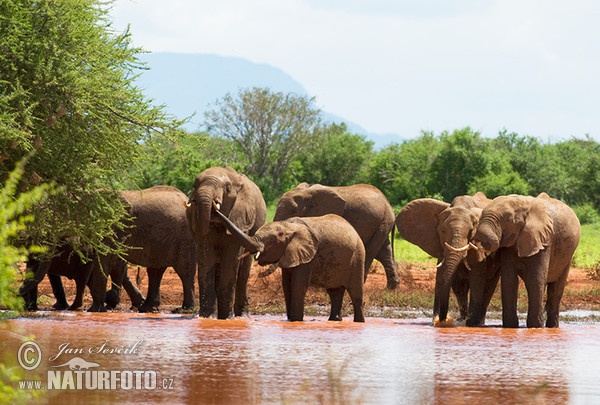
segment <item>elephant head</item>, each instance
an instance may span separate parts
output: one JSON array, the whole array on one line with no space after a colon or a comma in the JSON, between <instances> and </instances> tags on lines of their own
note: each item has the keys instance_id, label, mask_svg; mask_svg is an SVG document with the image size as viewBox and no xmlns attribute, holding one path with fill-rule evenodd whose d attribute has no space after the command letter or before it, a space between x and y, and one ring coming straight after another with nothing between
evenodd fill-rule
<instances>
[{"instance_id":1,"label":"elephant head","mask_svg":"<svg viewBox=\"0 0 600 405\"><path fill-rule=\"evenodd\" d=\"M472 237L477 226L481 209L475 208L456 207L442 201L429 198L413 200L403 208L396 218L396 225L401 235L408 241L418 246L430 255L438 259L438 271L436 277L434 317L439 315L439 320L443 322L447 317L450 290L457 275L457 271L466 259L470 247L469 242ZM466 295L465 302L458 304L466 309Z\"/></svg>"},{"instance_id":2,"label":"elephant head","mask_svg":"<svg viewBox=\"0 0 600 405\"><path fill-rule=\"evenodd\" d=\"M243 175L230 168L212 167L199 174L195 180L194 187L187 205L186 215L190 229L194 235L205 237L210 229L211 224L219 221L213 214L213 206L224 213L243 231L249 232L255 223L254 207L252 206L253 198L249 198L250 191L248 187L249 180Z\"/></svg>"},{"instance_id":3,"label":"elephant head","mask_svg":"<svg viewBox=\"0 0 600 405\"><path fill-rule=\"evenodd\" d=\"M256 259L260 265L277 263L282 268L291 268L311 262L317 253L317 238L302 218L292 218L282 221L275 221L264 225L252 236L248 236L217 209L216 213L233 235L239 239L241 243L249 253L256 253Z\"/></svg>"},{"instance_id":4,"label":"elephant head","mask_svg":"<svg viewBox=\"0 0 600 405\"><path fill-rule=\"evenodd\" d=\"M531 257L550 244L553 233L553 220L546 206L541 199L548 195L544 194L538 198L517 195L503 196L498 197L483 210L480 222L473 240L473 244L477 249L477 258L480 262L491 253L502 247L515 247L519 257Z\"/></svg>"},{"instance_id":5,"label":"elephant head","mask_svg":"<svg viewBox=\"0 0 600 405\"><path fill-rule=\"evenodd\" d=\"M344 198L332 188L316 184L309 187L307 183L300 183L294 190L287 192L283 195L278 203L274 218L274 222L294 217L321 216L330 213L334 213L343 216L346 204Z\"/></svg>"}]
</instances>

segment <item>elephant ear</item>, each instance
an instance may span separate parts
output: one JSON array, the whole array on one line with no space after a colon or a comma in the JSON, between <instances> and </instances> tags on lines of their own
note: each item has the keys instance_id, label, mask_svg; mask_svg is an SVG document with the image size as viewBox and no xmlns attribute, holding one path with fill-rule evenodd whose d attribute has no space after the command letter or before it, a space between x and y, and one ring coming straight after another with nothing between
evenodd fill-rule
<instances>
[{"instance_id":1,"label":"elephant ear","mask_svg":"<svg viewBox=\"0 0 600 405\"><path fill-rule=\"evenodd\" d=\"M316 184L304 190L311 196L310 208L309 206L308 212L310 212L310 216L320 216L332 213L342 216L345 210L346 204L345 200L334 188Z\"/></svg>"},{"instance_id":2,"label":"elephant ear","mask_svg":"<svg viewBox=\"0 0 600 405\"><path fill-rule=\"evenodd\" d=\"M440 242L438 234L438 229L439 215L451 205L445 202L430 198L423 198L411 201L401 210L397 216L395 221L397 229L404 239L418 246L428 254L439 259L443 258L444 253L444 249Z\"/></svg>"},{"instance_id":3,"label":"elephant ear","mask_svg":"<svg viewBox=\"0 0 600 405\"><path fill-rule=\"evenodd\" d=\"M307 224L299 218L294 218L289 222L297 224L293 226L294 230L289 239L284 252L278 263L280 268L291 268L308 263L313 260L317 252L318 244L318 240L313 232Z\"/></svg>"},{"instance_id":4,"label":"elephant ear","mask_svg":"<svg viewBox=\"0 0 600 405\"><path fill-rule=\"evenodd\" d=\"M252 192L252 185L249 180L245 175L236 173L236 176L232 176L233 181L232 186L237 188L236 199L228 216L229 219L242 231L247 234L254 227L256 218L256 208Z\"/></svg>"},{"instance_id":5,"label":"elephant ear","mask_svg":"<svg viewBox=\"0 0 600 405\"><path fill-rule=\"evenodd\" d=\"M534 198L531 201L529 210L524 225L519 234L516 244L518 255L520 257L530 257L542 250L550 244L553 233L553 220L543 200L539 198Z\"/></svg>"}]
</instances>

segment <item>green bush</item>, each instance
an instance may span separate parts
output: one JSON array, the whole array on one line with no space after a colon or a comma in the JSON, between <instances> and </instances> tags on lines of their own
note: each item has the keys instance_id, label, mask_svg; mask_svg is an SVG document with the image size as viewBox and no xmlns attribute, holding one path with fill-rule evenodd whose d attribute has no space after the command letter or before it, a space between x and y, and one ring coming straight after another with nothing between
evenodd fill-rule
<instances>
[{"instance_id":1,"label":"green bush","mask_svg":"<svg viewBox=\"0 0 600 405\"><path fill-rule=\"evenodd\" d=\"M588 203L588 204L579 205L572 207L582 225L587 224L591 224L595 223L600 222L600 216L598 212L592 205Z\"/></svg>"}]
</instances>

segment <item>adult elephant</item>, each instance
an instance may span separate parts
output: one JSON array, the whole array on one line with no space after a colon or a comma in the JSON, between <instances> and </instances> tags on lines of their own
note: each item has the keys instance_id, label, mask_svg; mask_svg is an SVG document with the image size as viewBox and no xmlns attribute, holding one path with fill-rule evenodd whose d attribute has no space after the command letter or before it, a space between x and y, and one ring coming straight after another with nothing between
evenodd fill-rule
<instances>
[{"instance_id":1,"label":"adult elephant","mask_svg":"<svg viewBox=\"0 0 600 405\"><path fill-rule=\"evenodd\" d=\"M448 321L448 311L450 291L452 289L456 297L460 314L459 320L465 321L469 316L469 304L468 293L471 288L471 301L486 308L496 287L499 276L499 271L485 271L493 267L494 260L490 258L486 263L473 261L470 266L467 260L470 241L474 235L483 208L491 202L483 193L479 192L472 196L458 196L449 204L439 200L428 198L417 199L410 202L398 213L395 222L399 232L406 240L418 246L430 255L438 260L435 289L433 316L435 325ZM474 277L473 274L484 274L489 277L484 278Z\"/></svg>"},{"instance_id":2,"label":"adult elephant","mask_svg":"<svg viewBox=\"0 0 600 405\"><path fill-rule=\"evenodd\" d=\"M303 321L305 294L311 284L325 288L331 301L330 321L342 321L341 313L344 293L347 290L354 308L354 322L364 322L363 305L364 262L365 250L361 239L353 227L344 219L338 215L332 214L316 217L294 217L286 220L271 222L261 227L253 237L249 237L217 210L217 213L228 228L242 243L249 253L255 253L259 264L263 265L277 263L282 269L282 287L284 294L288 321Z\"/></svg>"},{"instance_id":3,"label":"adult elephant","mask_svg":"<svg viewBox=\"0 0 600 405\"><path fill-rule=\"evenodd\" d=\"M558 327L560 302L567 280L573 255L580 239L580 224L573 210L561 201L549 197L545 192L536 197L516 195L502 196L496 198L484 209L472 243L477 249L478 260L483 260L494 252L501 250L502 323L504 327L518 327L517 300L519 277L524 281L528 296L527 327L544 327L544 292L547 288L547 296L545 308L547 314L546 327Z\"/></svg>"},{"instance_id":4,"label":"adult elephant","mask_svg":"<svg viewBox=\"0 0 600 405\"><path fill-rule=\"evenodd\" d=\"M226 319L233 315L240 316L247 312L247 299L246 290L252 261L251 257L240 258L242 251L241 243L228 232L220 218L213 214L215 207L225 215L243 232L252 236L260 226L264 224L266 217L266 205L260 189L244 175L236 172L233 168L211 167L199 174L195 180L186 213L189 227L194 237L197 248L198 278L200 290L200 317L211 317L215 312L215 302L217 306L217 319Z\"/></svg>"},{"instance_id":5,"label":"adult elephant","mask_svg":"<svg viewBox=\"0 0 600 405\"><path fill-rule=\"evenodd\" d=\"M121 197L128 210L131 217L130 227L126 227L121 236L123 243L129 247L124 257L127 262L146 268L148 273L148 291L146 299L140 308L140 312L156 311L160 303L160 285L165 271L168 267L172 267L181 279L183 287L183 297L182 310L191 310L195 307L194 293L196 269L196 246L195 241L188 228L186 217L186 206L188 199L185 194L176 188L168 186L155 186L148 189L121 191Z\"/></svg>"},{"instance_id":6,"label":"adult elephant","mask_svg":"<svg viewBox=\"0 0 600 405\"><path fill-rule=\"evenodd\" d=\"M310 186L306 183L302 183L293 190L285 193L279 200L274 218L274 222L294 217L321 216L327 214L336 214L344 218L352 225L359 235L364 245L366 253L364 278L366 278L373 260L376 259L382 263L387 277L387 289L394 289L400 284L389 236L393 229L395 216L392 207L382 192L374 186L361 184L351 186L331 187L317 184Z\"/></svg>"}]
</instances>

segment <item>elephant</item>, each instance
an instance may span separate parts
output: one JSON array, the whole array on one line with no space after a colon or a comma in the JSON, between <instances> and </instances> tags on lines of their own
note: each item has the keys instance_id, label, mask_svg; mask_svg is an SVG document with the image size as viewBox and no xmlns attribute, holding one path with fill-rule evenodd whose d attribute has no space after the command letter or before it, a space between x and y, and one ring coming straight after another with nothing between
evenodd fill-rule
<instances>
[{"instance_id":1,"label":"elephant","mask_svg":"<svg viewBox=\"0 0 600 405\"><path fill-rule=\"evenodd\" d=\"M83 305L83 295L87 284L94 298L98 295L98 290L93 288L90 278L92 271L100 271L96 260L84 261L73 249L69 244L65 243L59 246L54 256L47 259L38 259L30 257L27 264L27 272L33 273L33 277L24 283L22 290L27 292L22 293L25 303L25 309L32 311L37 310L37 285L47 273L56 301L52 308L56 310L79 310ZM111 309L116 307L121 299L119 294L121 287L125 288L132 302L132 306L137 307L141 306L144 298L140 292L131 281L123 267L112 266L109 273L111 279L112 287L110 291L105 293L105 301L107 308ZM61 275L75 280L76 286L76 296L72 305L68 305L62 282ZM97 302L102 298L96 298Z\"/></svg>"},{"instance_id":2,"label":"elephant","mask_svg":"<svg viewBox=\"0 0 600 405\"><path fill-rule=\"evenodd\" d=\"M234 316L241 316L247 313L248 302L246 290L252 262L252 257L239 258L242 252L240 241L232 236L219 217L212 213L218 209L229 218L242 231L251 236L266 222L266 204L259 188L243 174L237 172L232 168L212 167L205 170L196 177L186 210L187 223L195 241L197 249L198 279L200 294L200 303L199 316L210 317L215 314L215 303L217 319L226 319Z\"/></svg>"},{"instance_id":3,"label":"elephant","mask_svg":"<svg viewBox=\"0 0 600 405\"><path fill-rule=\"evenodd\" d=\"M501 265L502 327L515 328L519 326L517 310L517 299L519 283L519 277L523 280L528 296L528 309L526 326L537 328L544 326L544 292L547 288L547 297L545 306L546 316L546 327L559 327L559 307L569 273L572 257L579 243L581 229L579 221L573 210L561 201L551 198L544 192L536 197L517 195L500 196L494 199L483 211L472 242L477 260L483 260L494 252L501 250Z\"/></svg>"},{"instance_id":4,"label":"elephant","mask_svg":"<svg viewBox=\"0 0 600 405\"><path fill-rule=\"evenodd\" d=\"M132 227L126 227L120 236L123 243L129 247L124 258L128 262L139 266L146 267L148 274L148 291L146 299L140 308L140 312L156 311L160 304L160 286L164 273L168 267L172 267L181 279L183 287L183 297L182 310L192 310L195 305L194 295L196 268L196 243L187 225L186 212L186 207L188 199L185 193L174 187L168 186L155 186L141 190L126 190L120 192L121 198L127 207L132 218L128 223Z\"/></svg>"},{"instance_id":5,"label":"elephant","mask_svg":"<svg viewBox=\"0 0 600 405\"><path fill-rule=\"evenodd\" d=\"M393 246L390 242L389 235L393 230L395 217L393 209L384 194L374 186L365 184L359 184L350 186L332 187L317 184L310 186L306 183L301 183L294 190L284 193L277 205L274 221L278 221L294 217L320 216L326 214L336 214L343 217L355 228L362 240L366 251L364 276L365 281L373 260L376 259L382 263L386 274L388 289L395 289L399 284L399 279L396 269L393 251Z\"/></svg>"},{"instance_id":6,"label":"elephant","mask_svg":"<svg viewBox=\"0 0 600 405\"><path fill-rule=\"evenodd\" d=\"M257 262L261 265L277 263L282 270L282 284L288 321L303 321L305 295L310 284L325 288L331 301L330 321L342 321L341 313L344 292L347 291L351 299L354 311L354 322L364 322L363 305L364 264L366 254L362 240L354 228L341 216L332 213L317 217L295 217L285 220L271 222L262 226L252 237L248 236L217 210L217 215L221 216L228 229L240 240L248 253L256 253Z\"/></svg>"},{"instance_id":7,"label":"elephant","mask_svg":"<svg viewBox=\"0 0 600 405\"><path fill-rule=\"evenodd\" d=\"M124 190L119 193L122 202L127 209L130 217L124 220L122 229L115 229L116 239L127 248L122 258L116 252L98 256L94 263L97 269L91 271L89 280L92 286L93 305L87 311L106 311L104 304L107 300L106 284L108 274L115 274L115 278L111 277L113 288L108 294L109 302L118 302L120 281L114 282L126 276L127 262L147 268L149 283L147 297L139 307L140 312L155 311L160 304L160 283L167 267L172 266L182 281L184 294L182 308L186 310L194 308L194 281L196 270L196 244L187 226L186 213L187 196L176 188L168 186L155 186L150 188L139 190ZM35 280L41 280L48 271L49 264L36 273Z\"/></svg>"},{"instance_id":8,"label":"elephant","mask_svg":"<svg viewBox=\"0 0 600 405\"><path fill-rule=\"evenodd\" d=\"M466 321L470 314L469 289L471 293L471 301L476 307L479 303L483 308L487 308L497 284L500 271L490 271L491 267L499 268L493 257L481 264L474 260L467 261L469 243L475 232L483 208L491 202L483 193L479 192L474 195L457 196L450 204L431 198L423 198L410 201L396 216L395 224L401 236L408 241L418 246L431 256L438 259L436 278L433 315L435 325L443 325L447 320L450 290L454 291L458 304L460 315L459 321ZM474 276L479 273L490 275L485 279ZM485 282L479 285L479 281Z\"/></svg>"}]
</instances>

